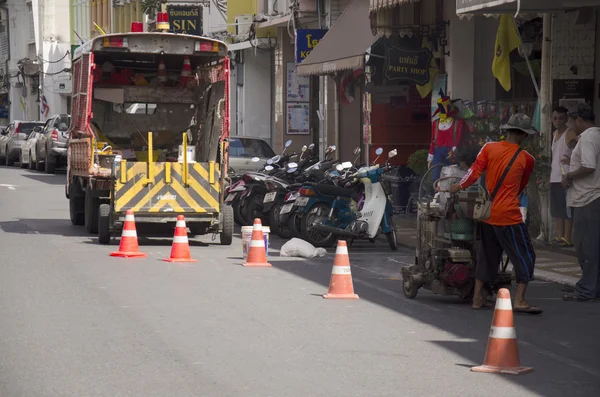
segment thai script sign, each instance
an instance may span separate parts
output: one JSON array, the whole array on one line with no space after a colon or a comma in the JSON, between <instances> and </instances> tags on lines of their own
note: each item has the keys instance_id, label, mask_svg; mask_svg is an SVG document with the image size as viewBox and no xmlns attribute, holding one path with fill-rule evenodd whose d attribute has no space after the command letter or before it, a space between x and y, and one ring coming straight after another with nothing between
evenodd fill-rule
<instances>
[{"instance_id":1,"label":"thai script sign","mask_svg":"<svg viewBox=\"0 0 600 397\"><path fill-rule=\"evenodd\" d=\"M170 30L176 33L202 36L202 6L168 6L167 10L170 26Z\"/></svg>"},{"instance_id":2,"label":"thai script sign","mask_svg":"<svg viewBox=\"0 0 600 397\"><path fill-rule=\"evenodd\" d=\"M426 85L430 80L430 66L433 55L429 49L408 50L395 46L386 47L384 74L389 81L402 80L408 80L420 85Z\"/></svg>"},{"instance_id":3,"label":"thai script sign","mask_svg":"<svg viewBox=\"0 0 600 397\"><path fill-rule=\"evenodd\" d=\"M296 58L295 60L297 64L303 61L318 44L328 31L324 29L297 29L296 46Z\"/></svg>"}]
</instances>

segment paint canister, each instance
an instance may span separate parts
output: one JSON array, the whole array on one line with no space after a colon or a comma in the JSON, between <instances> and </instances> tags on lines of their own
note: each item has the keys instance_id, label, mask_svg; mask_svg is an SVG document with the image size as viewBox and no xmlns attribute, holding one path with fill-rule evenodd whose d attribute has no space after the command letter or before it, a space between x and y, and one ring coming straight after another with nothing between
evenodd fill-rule
<instances>
[{"instance_id":1,"label":"paint canister","mask_svg":"<svg viewBox=\"0 0 600 397\"><path fill-rule=\"evenodd\" d=\"M252 236L253 226L242 226L242 241L243 257L246 261L248 254L248 250ZM264 238L266 254L268 257L270 228L267 226L263 226L263 238Z\"/></svg>"}]
</instances>

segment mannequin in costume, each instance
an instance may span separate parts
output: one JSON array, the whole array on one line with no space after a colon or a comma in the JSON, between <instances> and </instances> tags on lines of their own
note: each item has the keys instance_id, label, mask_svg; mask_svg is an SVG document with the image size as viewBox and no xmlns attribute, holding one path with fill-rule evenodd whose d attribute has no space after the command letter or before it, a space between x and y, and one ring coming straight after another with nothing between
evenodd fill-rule
<instances>
[{"instance_id":1,"label":"mannequin in costume","mask_svg":"<svg viewBox=\"0 0 600 397\"><path fill-rule=\"evenodd\" d=\"M428 164L429 168L441 164L450 165L456 162L457 152L463 133L465 126L465 121L456 118L457 112L452 103L451 99L440 91L441 97L438 101L438 110L434 113L434 117L439 114L439 118L432 123L432 136L428 159ZM437 181L440 177L442 167L437 167L432 172L433 181Z\"/></svg>"}]
</instances>

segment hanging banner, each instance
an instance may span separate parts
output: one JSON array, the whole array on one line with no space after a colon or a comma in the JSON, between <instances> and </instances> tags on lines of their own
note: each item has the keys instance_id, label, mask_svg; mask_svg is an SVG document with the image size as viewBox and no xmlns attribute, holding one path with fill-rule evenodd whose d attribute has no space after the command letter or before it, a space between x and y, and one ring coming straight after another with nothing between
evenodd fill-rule
<instances>
[{"instance_id":1,"label":"hanging banner","mask_svg":"<svg viewBox=\"0 0 600 397\"><path fill-rule=\"evenodd\" d=\"M176 33L201 36L202 34L202 6L167 6L167 10L170 26L170 30Z\"/></svg>"},{"instance_id":2,"label":"hanging banner","mask_svg":"<svg viewBox=\"0 0 600 397\"><path fill-rule=\"evenodd\" d=\"M430 82L430 66L433 55L431 51L426 48L414 50L410 50L394 46L389 46L385 52L385 58L384 75L388 81L411 81L418 85L424 85Z\"/></svg>"},{"instance_id":3,"label":"hanging banner","mask_svg":"<svg viewBox=\"0 0 600 397\"><path fill-rule=\"evenodd\" d=\"M295 59L296 63L301 63L310 53L318 44L328 31L325 29L296 29L295 53L296 55Z\"/></svg>"}]
</instances>

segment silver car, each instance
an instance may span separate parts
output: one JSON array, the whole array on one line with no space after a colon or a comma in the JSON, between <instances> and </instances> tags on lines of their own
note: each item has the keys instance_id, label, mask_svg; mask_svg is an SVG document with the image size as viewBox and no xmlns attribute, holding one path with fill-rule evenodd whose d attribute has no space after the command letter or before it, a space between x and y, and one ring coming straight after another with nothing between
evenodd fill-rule
<instances>
[{"instance_id":1,"label":"silver car","mask_svg":"<svg viewBox=\"0 0 600 397\"><path fill-rule=\"evenodd\" d=\"M0 142L0 166L5 164L11 166L15 164L15 162L19 161L21 151L21 147L25 142L28 137L33 131L34 127L39 126L44 126L44 122L40 121L15 121L8 126L5 134Z\"/></svg>"},{"instance_id":2,"label":"silver car","mask_svg":"<svg viewBox=\"0 0 600 397\"><path fill-rule=\"evenodd\" d=\"M48 173L53 173L57 165L62 164L66 164L66 160L68 141L69 136L67 132L71 121L71 116L67 114L59 114L53 116L47 120L44 129L35 146L35 163L37 170L41 171L43 170Z\"/></svg>"},{"instance_id":3,"label":"silver car","mask_svg":"<svg viewBox=\"0 0 600 397\"><path fill-rule=\"evenodd\" d=\"M267 160L275 156L276 154L267 142L259 138L241 137L229 137L229 168L230 172L239 174L251 171L258 171L263 168ZM258 157L260 160L256 162L251 161L253 157Z\"/></svg>"}]
</instances>

